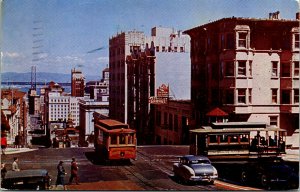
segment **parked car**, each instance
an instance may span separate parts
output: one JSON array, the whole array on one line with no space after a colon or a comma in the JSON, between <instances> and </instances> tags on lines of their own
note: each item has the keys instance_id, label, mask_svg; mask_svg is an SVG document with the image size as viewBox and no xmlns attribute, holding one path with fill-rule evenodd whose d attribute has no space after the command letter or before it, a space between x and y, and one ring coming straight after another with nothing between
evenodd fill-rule
<instances>
[{"instance_id":1,"label":"parked car","mask_svg":"<svg viewBox=\"0 0 300 192\"><path fill-rule=\"evenodd\" d=\"M251 183L257 183L261 185L264 189L270 189L276 187L282 188L283 187L289 189L295 189L299 187L299 176L293 168L288 165L280 158L262 158L255 162L247 163L242 170L241 175L241 181L246 184Z\"/></svg>"},{"instance_id":2,"label":"parked car","mask_svg":"<svg viewBox=\"0 0 300 192\"><path fill-rule=\"evenodd\" d=\"M189 182L207 182L211 184L215 183L214 182L218 177L218 173L216 168L212 165L210 160L207 157L203 156L186 155L179 158L179 163L175 163L173 164L173 168L174 176L180 180L186 183Z\"/></svg>"},{"instance_id":3,"label":"parked car","mask_svg":"<svg viewBox=\"0 0 300 192\"><path fill-rule=\"evenodd\" d=\"M12 189L23 190L45 190L49 189L51 180L50 176L48 175L48 171L44 169L28 169L30 170L12 171L8 171L5 176L5 177L2 181L2 188L10 190Z\"/></svg>"}]
</instances>

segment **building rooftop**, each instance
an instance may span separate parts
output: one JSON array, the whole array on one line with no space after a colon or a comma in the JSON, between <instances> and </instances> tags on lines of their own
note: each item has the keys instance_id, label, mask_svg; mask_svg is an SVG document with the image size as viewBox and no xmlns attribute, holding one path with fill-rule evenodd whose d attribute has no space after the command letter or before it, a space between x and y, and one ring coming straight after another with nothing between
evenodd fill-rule
<instances>
[{"instance_id":1,"label":"building rooftop","mask_svg":"<svg viewBox=\"0 0 300 192\"><path fill-rule=\"evenodd\" d=\"M295 19L294 20L288 19L278 19L260 18L252 18L234 17L235 16L228 18L224 18L207 23L190 29L184 31L184 33L188 33L187 34L192 31L212 25L219 23L225 22L228 21L242 21L265 22L283 23L285 22L292 23L298 23L298 27L299 25L299 21Z\"/></svg>"},{"instance_id":2,"label":"building rooftop","mask_svg":"<svg viewBox=\"0 0 300 192\"><path fill-rule=\"evenodd\" d=\"M215 108L207 113L206 112L206 116L215 117L221 117L228 116L228 113L224 112L224 111L217 107L218 108Z\"/></svg>"}]
</instances>

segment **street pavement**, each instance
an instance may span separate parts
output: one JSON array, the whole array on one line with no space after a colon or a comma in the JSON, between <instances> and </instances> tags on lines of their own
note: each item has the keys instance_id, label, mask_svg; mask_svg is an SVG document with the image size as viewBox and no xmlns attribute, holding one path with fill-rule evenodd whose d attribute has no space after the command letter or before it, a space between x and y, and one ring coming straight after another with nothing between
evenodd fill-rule
<instances>
[{"instance_id":1,"label":"street pavement","mask_svg":"<svg viewBox=\"0 0 300 192\"><path fill-rule=\"evenodd\" d=\"M67 185L67 190L206 190L258 190L254 188L243 188L220 181L216 181L215 185L201 185L191 186L179 184L172 176L172 164L178 160L178 156L188 154L188 146L138 146L139 151L137 160L132 160L130 165L121 165L115 164L107 166L97 162L94 152L93 147L81 148L68 148L64 149L42 148L6 148L5 155L1 155L1 161L7 164L9 170L13 157L17 156L20 160L19 165L21 169L42 168L47 169L52 177L52 184L55 184L56 176L56 166L59 160L65 161L65 167L68 173L71 160L71 156L77 159L80 169L79 173L80 181L80 185ZM294 161L299 161L299 151L295 150L287 150L287 154L284 156L285 160ZM51 190L63 190L62 186L51 185ZM68 182L69 173L64 180Z\"/></svg>"}]
</instances>

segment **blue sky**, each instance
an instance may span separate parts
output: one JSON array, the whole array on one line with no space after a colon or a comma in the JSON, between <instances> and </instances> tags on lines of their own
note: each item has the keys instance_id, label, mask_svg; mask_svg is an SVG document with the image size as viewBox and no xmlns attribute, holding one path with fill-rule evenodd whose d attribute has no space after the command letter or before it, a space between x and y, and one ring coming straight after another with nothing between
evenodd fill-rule
<instances>
[{"instance_id":1,"label":"blue sky","mask_svg":"<svg viewBox=\"0 0 300 192\"><path fill-rule=\"evenodd\" d=\"M1 12L2 26L2 34L1 47L3 55L1 68L2 72L29 72L32 65L36 66L38 72L50 72L69 73L73 67L79 68L87 75L100 75L102 70L109 63L108 58L108 46L109 38L121 31L126 31L135 29L143 31L149 36L151 28L155 26L172 27L179 30L186 30L203 24L212 21L227 17L240 17L267 18L270 12L280 11L281 18L288 19L295 19L295 14L298 10L298 1L294 0L3 0ZM89 51L100 47L106 47L103 49L93 53L86 53Z\"/></svg>"}]
</instances>

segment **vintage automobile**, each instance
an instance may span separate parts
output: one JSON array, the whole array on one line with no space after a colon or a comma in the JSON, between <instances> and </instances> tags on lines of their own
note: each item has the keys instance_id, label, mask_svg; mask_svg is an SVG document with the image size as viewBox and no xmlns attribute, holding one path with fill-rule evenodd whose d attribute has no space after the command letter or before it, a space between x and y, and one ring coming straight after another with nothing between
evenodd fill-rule
<instances>
[{"instance_id":1,"label":"vintage automobile","mask_svg":"<svg viewBox=\"0 0 300 192\"><path fill-rule=\"evenodd\" d=\"M208 182L209 184L213 184L214 182L218 177L218 173L216 169L211 163L209 159L207 157L203 156L186 155L179 158L179 163L174 163L173 166L174 177L178 178L180 180L178 181L183 181L184 183L193 182Z\"/></svg>"},{"instance_id":2,"label":"vintage automobile","mask_svg":"<svg viewBox=\"0 0 300 192\"><path fill-rule=\"evenodd\" d=\"M276 158L262 158L257 161L251 163L247 163L244 167L241 173L241 182L245 184L249 184L251 183L258 184L266 189L278 188L295 189L299 187L299 177L295 170L290 166L285 163L281 158Z\"/></svg>"},{"instance_id":3,"label":"vintage automobile","mask_svg":"<svg viewBox=\"0 0 300 192\"><path fill-rule=\"evenodd\" d=\"M13 171L8 171L5 176L5 177L2 181L2 188L10 190L45 190L49 189L51 181L51 179L49 175L48 176L48 171L44 169L27 169L29 170Z\"/></svg>"}]
</instances>

